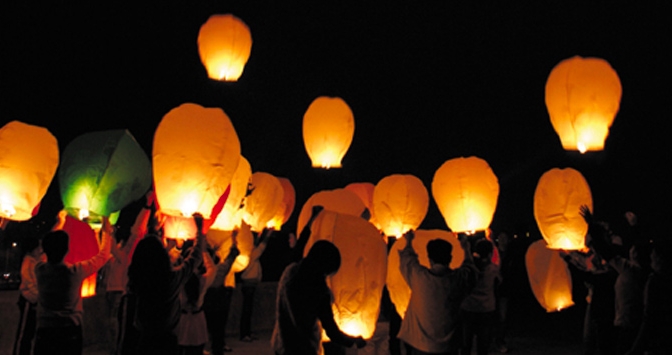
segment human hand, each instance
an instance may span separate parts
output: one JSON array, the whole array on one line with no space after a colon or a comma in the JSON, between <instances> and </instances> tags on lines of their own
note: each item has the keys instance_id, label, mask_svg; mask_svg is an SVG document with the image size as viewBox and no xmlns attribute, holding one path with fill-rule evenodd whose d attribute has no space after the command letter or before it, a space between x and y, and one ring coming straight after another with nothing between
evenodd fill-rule
<instances>
[{"instance_id":1,"label":"human hand","mask_svg":"<svg viewBox=\"0 0 672 355\"><path fill-rule=\"evenodd\" d=\"M414 239L415 235L413 230L408 230L407 232L403 234L403 236L409 243Z\"/></svg>"},{"instance_id":2,"label":"human hand","mask_svg":"<svg viewBox=\"0 0 672 355\"><path fill-rule=\"evenodd\" d=\"M293 233L289 233L289 237L288 235L289 241L288 241L290 248L294 248L296 244L297 240L296 235Z\"/></svg>"},{"instance_id":3,"label":"human hand","mask_svg":"<svg viewBox=\"0 0 672 355\"><path fill-rule=\"evenodd\" d=\"M367 342L360 336L355 338L355 344L358 349L364 348L366 346Z\"/></svg>"},{"instance_id":4,"label":"human hand","mask_svg":"<svg viewBox=\"0 0 672 355\"><path fill-rule=\"evenodd\" d=\"M586 205L581 205L579 209L580 210L579 213L583 218L589 225L591 224L593 220L593 216L588 206Z\"/></svg>"},{"instance_id":5,"label":"human hand","mask_svg":"<svg viewBox=\"0 0 672 355\"><path fill-rule=\"evenodd\" d=\"M232 245L238 246L237 245L237 238L239 231L238 229L234 229L231 234Z\"/></svg>"},{"instance_id":6,"label":"human hand","mask_svg":"<svg viewBox=\"0 0 672 355\"><path fill-rule=\"evenodd\" d=\"M197 228L197 232L199 235L203 234L203 227L204 219L202 215L200 213L196 212L192 215Z\"/></svg>"},{"instance_id":7,"label":"human hand","mask_svg":"<svg viewBox=\"0 0 672 355\"><path fill-rule=\"evenodd\" d=\"M102 218L102 222L101 229L103 233L108 235L114 237L114 233L115 231L114 226L110 223L109 218L110 217L104 216Z\"/></svg>"},{"instance_id":8,"label":"human hand","mask_svg":"<svg viewBox=\"0 0 672 355\"><path fill-rule=\"evenodd\" d=\"M627 220L629 225L631 226L635 226L637 223L637 217L633 212L629 211L625 213L625 217Z\"/></svg>"},{"instance_id":9,"label":"human hand","mask_svg":"<svg viewBox=\"0 0 672 355\"><path fill-rule=\"evenodd\" d=\"M146 204L144 205L148 208L150 208L154 205L156 198L156 196L154 190L151 190L147 192L145 196L146 200Z\"/></svg>"}]
</instances>

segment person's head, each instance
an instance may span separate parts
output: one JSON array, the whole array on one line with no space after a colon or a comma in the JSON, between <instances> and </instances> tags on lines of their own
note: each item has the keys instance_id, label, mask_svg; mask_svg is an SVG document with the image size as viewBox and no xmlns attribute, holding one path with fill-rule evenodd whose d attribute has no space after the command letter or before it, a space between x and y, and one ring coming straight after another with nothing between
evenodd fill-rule
<instances>
[{"instance_id":1,"label":"person's head","mask_svg":"<svg viewBox=\"0 0 672 355\"><path fill-rule=\"evenodd\" d=\"M473 252L476 254L476 260L479 265L487 265L491 260L493 253L494 248L492 242L486 239L480 239L475 243Z\"/></svg>"},{"instance_id":2,"label":"person's head","mask_svg":"<svg viewBox=\"0 0 672 355\"><path fill-rule=\"evenodd\" d=\"M320 240L315 242L302 262L302 268L320 275L327 276L335 273L339 270L341 263L341 256L337 247L331 242L324 240Z\"/></svg>"},{"instance_id":3,"label":"person's head","mask_svg":"<svg viewBox=\"0 0 672 355\"><path fill-rule=\"evenodd\" d=\"M62 262L69 249L69 237L66 232L61 230L53 231L46 234L42 242L42 247L44 252L47 256L47 262L56 264Z\"/></svg>"},{"instance_id":4,"label":"person's head","mask_svg":"<svg viewBox=\"0 0 672 355\"><path fill-rule=\"evenodd\" d=\"M35 257L42 253L41 243L39 238L35 236L29 236L22 240L21 246L25 254L31 255Z\"/></svg>"},{"instance_id":5,"label":"person's head","mask_svg":"<svg viewBox=\"0 0 672 355\"><path fill-rule=\"evenodd\" d=\"M434 239L429 241L426 247L427 252L430 262L442 265L449 266L452 259L452 252L453 248L451 244L447 241L442 239Z\"/></svg>"},{"instance_id":6,"label":"person's head","mask_svg":"<svg viewBox=\"0 0 672 355\"><path fill-rule=\"evenodd\" d=\"M156 286L165 287L171 272L172 268L168 254L164 248L162 241L156 235L146 235L138 244L133 254L128 273L129 279L129 285L133 285L136 289L150 290Z\"/></svg>"}]
</instances>

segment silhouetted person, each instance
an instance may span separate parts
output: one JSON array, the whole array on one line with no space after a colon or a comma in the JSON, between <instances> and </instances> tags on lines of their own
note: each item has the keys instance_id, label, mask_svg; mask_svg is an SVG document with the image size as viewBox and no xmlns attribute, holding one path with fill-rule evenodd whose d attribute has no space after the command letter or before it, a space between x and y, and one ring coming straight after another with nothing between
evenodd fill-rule
<instances>
[{"instance_id":1,"label":"silhouetted person","mask_svg":"<svg viewBox=\"0 0 672 355\"><path fill-rule=\"evenodd\" d=\"M40 240L36 237L27 237L23 239L22 247L26 253L22 261L21 270L21 278L19 299L17 303L20 311L19 325L16 333L16 337L14 345L13 355L28 355L32 354L32 344L35 336L36 328L36 313L38 298L38 292L37 279L35 273L35 267L40 261L44 261Z\"/></svg>"},{"instance_id":2,"label":"silhouetted person","mask_svg":"<svg viewBox=\"0 0 672 355\"><path fill-rule=\"evenodd\" d=\"M255 291L262 280L262 268L260 259L266 248L273 229L264 229L257 238L253 233L254 247L249 256L249 265L241 272L242 294L242 307L240 323L240 340L246 342L250 342L257 339L251 332L252 326L252 320Z\"/></svg>"}]
</instances>

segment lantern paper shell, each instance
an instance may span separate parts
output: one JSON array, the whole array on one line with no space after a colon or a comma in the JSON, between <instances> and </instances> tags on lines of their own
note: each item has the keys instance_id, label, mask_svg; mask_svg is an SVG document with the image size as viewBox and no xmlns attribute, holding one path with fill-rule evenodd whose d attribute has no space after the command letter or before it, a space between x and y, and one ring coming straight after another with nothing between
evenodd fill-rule
<instances>
[{"instance_id":1,"label":"lantern paper shell","mask_svg":"<svg viewBox=\"0 0 672 355\"><path fill-rule=\"evenodd\" d=\"M545 94L545 101L552 125L560 138L564 150L578 150L582 152L594 150L603 150L610 127L619 109L622 92L620 80L617 74L607 61L599 58L584 58L576 56L560 62L551 72L546 83Z\"/></svg>"},{"instance_id":2,"label":"lantern paper shell","mask_svg":"<svg viewBox=\"0 0 672 355\"><path fill-rule=\"evenodd\" d=\"M163 226L163 236L167 238L185 240L192 240L196 238L197 232L197 227L193 218L194 217L189 217L165 215Z\"/></svg>"},{"instance_id":3,"label":"lantern paper shell","mask_svg":"<svg viewBox=\"0 0 672 355\"><path fill-rule=\"evenodd\" d=\"M401 238L392 245L388 256L387 285L391 300L394 304L398 314L403 318L410 302L411 290L400 272L400 263L399 252L406 247L406 239ZM430 264L426 248L429 241L436 239L441 239L450 242L453 247L450 268L455 269L460 267L464 260L464 251L459 241L453 233L442 230L416 230L413 242L413 248L418 255L419 263L429 269Z\"/></svg>"},{"instance_id":4,"label":"lantern paper shell","mask_svg":"<svg viewBox=\"0 0 672 355\"><path fill-rule=\"evenodd\" d=\"M435 172L432 184L432 195L449 228L457 233L485 230L489 227L496 209L499 190L498 179L485 160L473 156L467 158L461 157L448 160Z\"/></svg>"},{"instance_id":5,"label":"lantern paper shell","mask_svg":"<svg viewBox=\"0 0 672 355\"><path fill-rule=\"evenodd\" d=\"M64 207L73 216L87 217L90 212L99 216L109 216L114 212L119 211L132 202L140 198L147 192L151 185L151 166L147 155L134 138L127 130L111 130L88 133L79 136L69 143L64 150L58 176L60 191Z\"/></svg>"},{"instance_id":6,"label":"lantern paper shell","mask_svg":"<svg viewBox=\"0 0 672 355\"><path fill-rule=\"evenodd\" d=\"M362 218L323 210L314 222L311 229L312 233L304 251L306 255L313 244L319 240L327 240L333 243L339 249L341 256L341 266L337 273L327 279L334 296L334 302L332 306L335 320L342 331L352 336L361 336L366 339L372 338L379 314L382 291L385 282L387 263L387 251L386 246L375 227Z\"/></svg>"},{"instance_id":7,"label":"lantern paper shell","mask_svg":"<svg viewBox=\"0 0 672 355\"><path fill-rule=\"evenodd\" d=\"M280 230L282 226L290 217L294 209L295 205L295 190L290 180L286 178L278 177L278 180L283 188L283 200L279 208L276 212L275 216L271 219L267 225L267 227L272 228L276 230Z\"/></svg>"},{"instance_id":8,"label":"lantern paper shell","mask_svg":"<svg viewBox=\"0 0 672 355\"><path fill-rule=\"evenodd\" d=\"M254 248L253 236L249 226L243 222L238 230L238 234L236 238L237 242L237 247L240 252L232 265L229 273L226 277L225 282L227 286L235 287L235 273L241 272L248 266L250 254ZM232 231L228 231L209 229L206 235L206 238L210 246L217 250L216 252L220 260L224 260L228 255L232 242Z\"/></svg>"},{"instance_id":9,"label":"lantern paper shell","mask_svg":"<svg viewBox=\"0 0 672 355\"><path fill-rule=\"evenodd\" d=\"M354 117L350 108L344 100L338 97L327 97L323 96L315 99L308 108L303 119L303 135L306 151L312 162L312 167L331 168L340 168L342 160L352 141L354 133Z\"/></svg>"},{"instance_id":10,"label":"lantern paper shell","mask_svg":"<svg viewBox=\"0 0 672 355\"><path fill-rule=\"evenodd\" d=\"M243 220L250 225L251 230L255 232L259 232L263 230L275 215L278 210L282 205L284 190L279 180L274 176L268 173L262 172L254 172L250 179L250 187L251 191L244 201L243 214Z\"/></svg>"},{"instance_id":11,"label":"lantern paper shell","mask_svg":"<svg viewBox=\"0 0 672 355\"><path fill-rule=\"evenodd\" d=\"M543 174L538 183L534 196L534 216L542 235L551 249L580 250L585 248L585 236L588 230L588 225L579 213L580 207L585 204L591 211L593 210L592 197L589 185L579 171L570 168L562 169L554 168Z\"/></svg>"},{"instance_id":12,"label":"lantern paper shell","mask_svg":"<svg viewBox=\"0 0 672 355\"><path fill-rule=\"evenodd\" d=\"M356 194L349 190L343 189L336 189L334 190L326 190L315 193L305 202L301 210L298 218L296 235L299 235L310 218L313 206L321 205L324 209L335 212L355 216L361 216L366 208L361 200Z\"/></svg>"},{"instance_id":13,"label":"lantern paper shell","mask_svg":"<svg viewBox=\"0 0 672 355\"><path fill-rule=\"evenodd\" d=\"M155 133L153 145L153 162L154 182L157 201L162 213L169 215L190 217L195 212L201 213L205 219L210 219L212 210L226 190L240 161L240 143L235 130L228 116L220 108L205 108L197 104L185 103L166 114L160 123Z\"/></svg>"},{"instance_id":14,"label":"lantern paper shell","mask_svg":"<svg viewBox=\"0 0 672 355\"><path fill-rule=\"evenodd\" d=\"M572 284L571 275L565 262L562 258L557 250L552 250L548 248L544 240L540 240L531 244L525 256L525 261L529 280L533 293L540 304L548 312L556 312L574 305L572 298Z\"/></svg>"},{"instance_id":15,"label":"lantern paper shell","mask_svg":"<svg viewBox=\"0 0 672 355\"><path fill-rule=\"evenodd\" d=\"M398 237L407 231L417 229L426 216L429 204L429 196L426 188L420 179L412 175L408 175L394 174L381 179L375 187L373 197L373 209L376 220L385 235Z\"/></svg>"},{"instance_id":16,"label":"lantern paper shell","mask_svg":"<svg viewBox=\"0 0 672 355\"><path fill-rule=\"evenodd\" d=\"M198 37L198 47L201 60L207 71L209 78L216 80L233 82L237 81L242 74L251 52L252 43L252 39L250 31L247 25L240 19L230 14L218 15L213 15L201 26Z\"/></svg>"},{"instance_id":17,"label":"lantern paper shell","mask_svg":"<svg viewBox=\"0 0 672 355\"><path fill-rule=\"evenodd\" d=\"M71 264L78 262L87 260L98 254L99 247L95 232L88 224L70 216L66 216L66 220L62 230L68 233L69 237L68 253L64 256L64 262ZM96 285L97 273L94 273L83 280L80 293L81 297L91 297L96 295Z\"/></svg>"},{"instance_id":18,"label":"lantern paper shell","mask_svg":"<svg viewBox=\"0 0 672 355\"><path fill-rule=\"evenodd\" d=\"M0 217L18 221L24 221L30 219L44 196L56 172L59 162L59 153L57 140L47 129L27 124L17 121L12 121L0 128Z\"/></svg>"},{"instance_id":19,"label":"lantern paper shell","mask_svg":"<svg viewBox=\"0 0 672 355\"><path fill-rule=\"evenodd\" d=\"M241 155L239 163L235 171L230 184L230 192L221 212L218 215L214 223L210 228L218 230L231 231L240 225L242 218L242 210L241 206L247 193L248 187L252 173L250 163Z\"/></svg>"}]
</instances>

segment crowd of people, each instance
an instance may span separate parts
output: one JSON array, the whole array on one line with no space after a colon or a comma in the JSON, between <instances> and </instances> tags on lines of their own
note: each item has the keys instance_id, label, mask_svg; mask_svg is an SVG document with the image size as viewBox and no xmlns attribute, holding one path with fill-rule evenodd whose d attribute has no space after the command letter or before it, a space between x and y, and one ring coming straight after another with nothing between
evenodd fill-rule
<instances>
[{"instance_id":1,"label":"crowd of people","mask_svg":"<svg viewBox=\"0 0 672 355\"><path fill-rule=\"evenodd\" d=\"M162 222L154 207L154 198L151 191L127 238L118 238L111 223L104 217L99 234L99 253L87 260L71 264L62 261L68 252L68 234L63 230L65 212L61 211L54 227L40 241L31 239L25 242L19 301L20 319L13 354L81 354L83 311L80 290L83 280L105 266L106 294L110 320L109 341L111 354L143 354L148 353L198 355L208 352L217 355L233 350L225 344L225 329L235 283L230 283L232 265L239 253L234 230L230 248L222 254L206 241L204 219L196 213L193 217L197 232L195 240L183 242L162 237ZM406 354L471 354L474 346L478 355L487 354L492 347L503 353L507 352L505 324L509 294L509 236L502 232L497 238L457 234L465 259L459 267L452 269L453 244L441 239L430 240L426 246L430 266L421 265L414 245L415 233L411 230L404 234L405 245L399 252L401 274L411 290L411 297L403 320L394 310L385 289L381 301L381 318L390 323L385 352L393 355ZM672 342L666 339L672 332L672 305L669 300L672 289L672 244L669 238L651 239L639 232L636 217L628 213L629 230L616 233L605 223L596 220L585 205L580 212L589 226L586 250L560 252L576 274L583 276L588 292L584 329L584 354L672 354ZM368 340L343 333L335 322L332 307L333 297L326 279L340 269L341 253L332 242L317 241L306 251L312 225L323 208L317 205L298 238L291 237L292 255L278 282L275 321L269 351L282 355L301 354L342 354L347 347L365 348ZM242 341L255 341L251 322L254 293L261 278L261 258L272 232L264 231L255 236L249 266L241 273L243 301L239 336ZM330 347L322 347L322 330L330 338Z\"/></svg>"}]
</instances>

